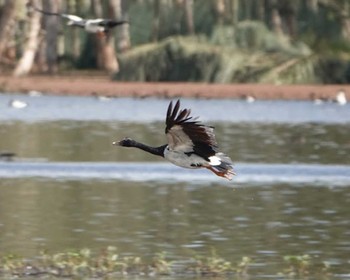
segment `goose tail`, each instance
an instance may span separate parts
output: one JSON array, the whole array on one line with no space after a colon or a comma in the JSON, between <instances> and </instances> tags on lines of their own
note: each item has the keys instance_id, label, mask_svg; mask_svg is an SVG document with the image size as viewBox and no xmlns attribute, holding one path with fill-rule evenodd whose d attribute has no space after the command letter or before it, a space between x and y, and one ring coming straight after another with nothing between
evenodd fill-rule
<instances>
[{"instance_id":1,"label":"goose tail","mask_svg":"<svg viewBox=\"0 0 350 280\"><path fill-rule=\"evenodd\" d=\"M232 180L235 173L233 169L233 164L230 158L226 155L222 153L216 153L215 155L209 158L210 160L210 164L207 168L213 172L218 176L223 177L229 180Z\"/></svg>"}]
</instances>

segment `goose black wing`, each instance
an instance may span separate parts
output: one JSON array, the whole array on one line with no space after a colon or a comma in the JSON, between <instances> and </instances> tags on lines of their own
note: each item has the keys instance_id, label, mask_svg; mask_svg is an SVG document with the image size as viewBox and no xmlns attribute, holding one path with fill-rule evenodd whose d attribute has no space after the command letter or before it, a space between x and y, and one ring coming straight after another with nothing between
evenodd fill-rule
<instances>
[{"instance_id":1,"label":"goose black wing","mask_svg":"<svg viewBox=\"0 0 350 280\"><path fill-rule=\"evenodd\" d=\"M168 141L168 145L170 149L188 154L195 153L206 159L216 153L217 149L217 142L215 138L213 127L204 125L191 116L190 117L191 109L184 109L180 110L180 101L178 100L173 108L173 102L170 102L167 112L166 121L166 127L165 131Z\"/></svg>"},{"instance_id":2,"label":"goose black wing","mask_svg":"<svg viewBox=\"0 0 350 280\"><path fill-rule=\"evenodd\" d=\"M74 22L77 22L84 21L84 19L80 17L75 15L62 13L50 12L40 9L32 4L31 3L27 3L27 7L30 8L34 9L36 11L41 13L45 15L54 16L59 16L63 18L68 19Z\"/></svg>"},{"instance_id":3,"label":"goose black wing","mask_svg":"<svg viewBox=\"0 0 350 280\"><path fill-rule=\"evenodd\" d=\"M125 20L116 21L118 20L106 19L100 19L100 22L99 20L98 25L104 27L109 28L113 28L113 27L127 23L129 22Z\"/></svg>"}]
</instances>

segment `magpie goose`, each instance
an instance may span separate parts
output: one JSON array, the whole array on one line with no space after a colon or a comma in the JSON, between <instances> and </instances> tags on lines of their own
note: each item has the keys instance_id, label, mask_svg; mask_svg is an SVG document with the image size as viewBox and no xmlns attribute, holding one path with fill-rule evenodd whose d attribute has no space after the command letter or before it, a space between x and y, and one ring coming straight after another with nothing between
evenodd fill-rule
<instances>
[{"instance_id":1,"label":"magpie goose","mask_svg":"<svg viewBox=\"0 0 350 280\"><path fill-rule=\"evenodd\" d=\"M118 20L108 19L103 19L99 18L95 19L84 19L76 15L61 13L50 12L42 10L36 7L29 2L28 1L27 6L28 8L32 8L37 11L45 15L54 16L59 16L63 18L68 20L67 25L74 26L76 26L84 29L88 32L90 33L105 34L109 32L109 30L119 25L121 25L129 22L125 20L116 21Z\"/></svg>"},{"instance_id":2,"label":"magpie goose","mask_svg":"<svg viewBox=\"0 0 350 280\"><path fill-rule=\"evenodd\" d=\"M191 109L184 109L180 110L180 101L178 100L174 107L172 100L169 104L166 117L166 126L165 131L168 142L169 143L158 147L152 147L129 138L125 138L118 142L113 142L113 145L117 145L125 147L135 147L155 155L161 156L177 166L194 169L203 168L207 168L217 175L231 180L235 174L233 168L231 159L226 155L218 150L218 146L215 137L213 127L205 125L198 121L190 115Z\"/></svg>"}]
</instances>

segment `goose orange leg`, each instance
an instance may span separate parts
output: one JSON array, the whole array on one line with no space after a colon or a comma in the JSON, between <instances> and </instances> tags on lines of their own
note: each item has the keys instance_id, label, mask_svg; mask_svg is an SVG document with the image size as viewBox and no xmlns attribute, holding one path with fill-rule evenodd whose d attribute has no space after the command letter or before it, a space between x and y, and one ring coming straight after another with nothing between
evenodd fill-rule
<instances>
[{"instance_id":1,"label":"goose orange leg","mask_svg":"<svg viewBox=\"0 0 350 280\"><path fill-rule=\"evenodd\" d=\"M221 172L216 170L211 166L207 166L205 167L214 173L218 176L222 177L226 177L226 172Z\"/></svg>"}]
</instances>

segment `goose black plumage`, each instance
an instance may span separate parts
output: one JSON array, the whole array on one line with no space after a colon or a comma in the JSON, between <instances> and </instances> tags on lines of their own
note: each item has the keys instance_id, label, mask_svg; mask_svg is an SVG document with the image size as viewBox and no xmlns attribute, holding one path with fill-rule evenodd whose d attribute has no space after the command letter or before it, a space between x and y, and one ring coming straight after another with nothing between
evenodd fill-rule
<instances>
[{"instance_id":1,"label":"goose black plumage","mask_svg":"<svg viewBox=\"0 0 350 280\"><path fill-rule=\"evenodd\" d=\"M175 105L174 107L171 101L168 107L166 119L166 126L165 131L168 142L169 143L158 147L152 147L129 138L125 138L118 142L113 142L113 145L117 145L125 147L135 147L155 155L161 156L177 166L194 169L203 168L207 168L217 175L231 180L235 174L233 168L231 159L223 153L218 151L218 146L215 137L213 127L202 124L190 115L191 109L184 109L180 110L180 101L178 100Z\"/></svg>"},{"instance_id":2,"label":"goose black plumage","mask_svg":"<svg viewBox=\"0 0 350 280\"><path fill-rule=\"evenodd\" d=\"M52 16L59 16L63 18L68 20L67 25L80 27L86 30L87 32L92 33L104 34L108 33L110 29L122 24L129 23L125 20L119 20L119 21L111 19L103 19L99 18L95 19L84 19L76 15L62 13L58 13L45 11L36 7L32 3L28 2L27 5L28 8L31 8L45 15Z\"/></svg>"}]
</instances>

